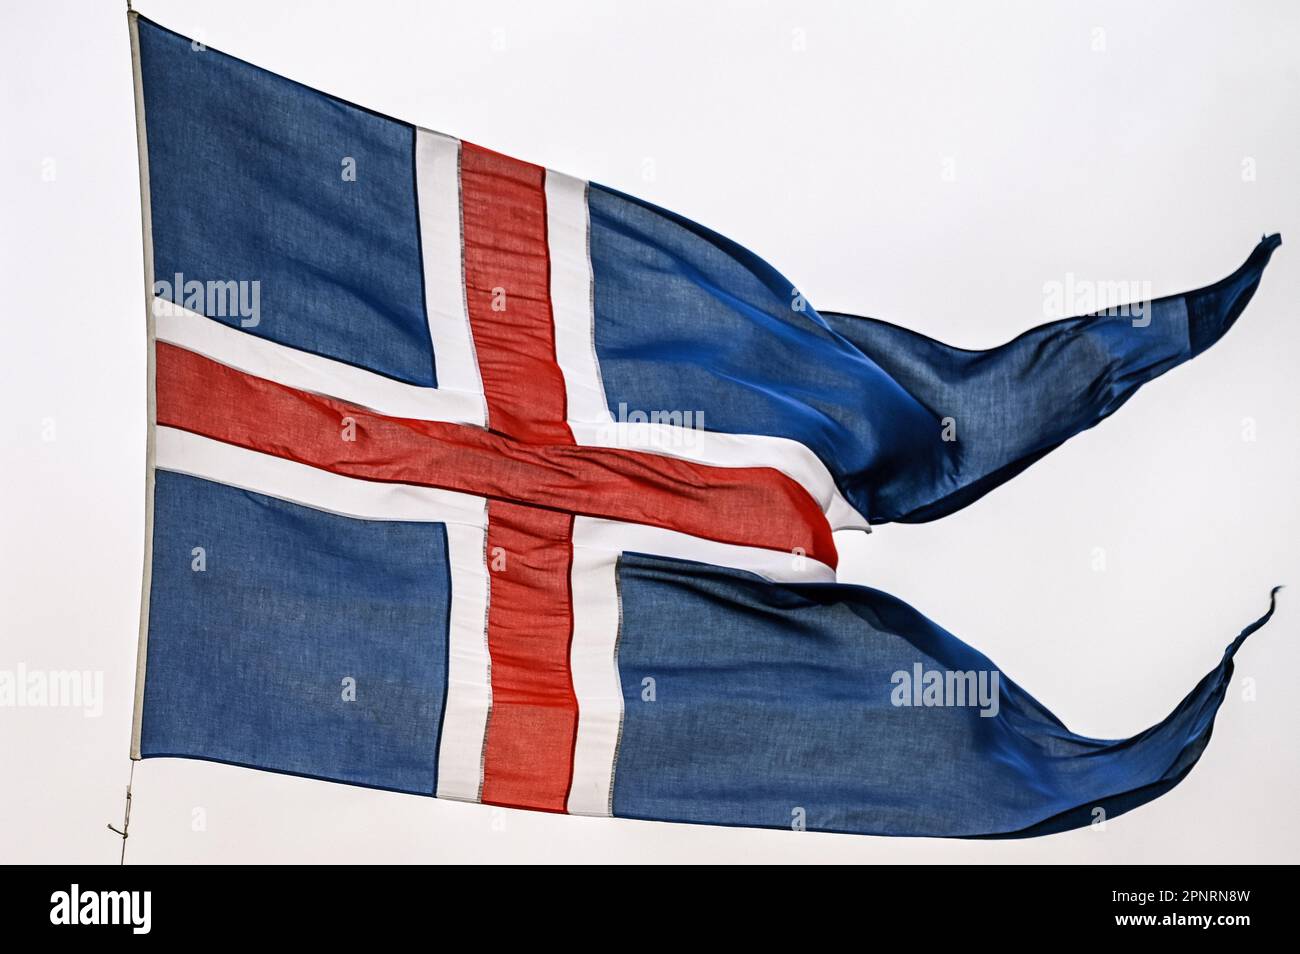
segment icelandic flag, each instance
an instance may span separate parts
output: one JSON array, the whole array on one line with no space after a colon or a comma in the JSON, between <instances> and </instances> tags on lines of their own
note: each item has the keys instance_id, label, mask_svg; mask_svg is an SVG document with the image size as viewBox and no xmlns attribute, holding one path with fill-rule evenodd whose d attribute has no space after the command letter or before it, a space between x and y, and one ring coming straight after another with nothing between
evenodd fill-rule
<instances>
[{"instance_id":1,"label":"icelandic flag","mask_svg":"<svg viewBox=\"0 0 1300 954\"><path fill-rule=\"evenodd\" d=\"M1003 837L1044 834L1119 815L1177 785L1204 751L1242 640L1269 617L1250 625L1165 720L1126 740L1079 737L986 658L895 597L838 582L832 531L937 519L971 503L1122 405L1144 383L1205 350L1229 329L1251 297L1278 237L1266 238L1228 279L1135 309L1050 322L988 352L962 351L881 321L816 311L769 265L726 238L638 199L363 109L215 51L132 14L149 307L148 539L132 758L190 757L416 794L540 810L668 821L898 835Z\"/></svg>"}]
</instances>

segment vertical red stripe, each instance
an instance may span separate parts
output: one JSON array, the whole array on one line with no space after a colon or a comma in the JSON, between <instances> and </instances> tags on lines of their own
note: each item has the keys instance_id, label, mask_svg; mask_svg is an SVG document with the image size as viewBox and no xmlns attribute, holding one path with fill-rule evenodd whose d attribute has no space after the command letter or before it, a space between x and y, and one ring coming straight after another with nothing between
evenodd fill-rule
<instances>
[{"instance_id":1,"label":"vertical red stripe","mask_svg":"<svg viewBox=\"0 0 1300 954\"><path fill-rule=\"evenodd\" d=\"M490 503L487 535L490 589L488 639L491 662L492 705L485 744L483 802L564 812L570 783L578 712L570 671L572 519L568 514L495 500ZM461 159L465 275L468 312L487 404L489 428L528 443L573 444L567 423L564 380L555 358L544 169L463 143Z\"/></svg>"},{"instance_id":2,"label":"vertical red stripe","mask_svg":"<svg viewBox=\"0 0 1300 954\"><path fill-rule=\"evenodd\" d=\"M488 639L491 662L492 706L487 735L483 800L491 803L563 812L566 808L577 722L577 706L570 673L570 640L573 622L570 585L572 515L493 499L489 504L488 557L491 570Z\"/></svg>"},{"instance_id":3,"label":"vertical red stripe","mask_svg":"<svg viewBox=\"0 0 1300 954\"><path fill-rule=\"evenodd\" d=\"M464 233L464 265L469 316L488 407L489 427L521 440L542 443L574 443L566 421L565 385L556 360L550 294L550 273L543 169L466 143L462 145L461 170Z\"/></svg>"}]
</instances>

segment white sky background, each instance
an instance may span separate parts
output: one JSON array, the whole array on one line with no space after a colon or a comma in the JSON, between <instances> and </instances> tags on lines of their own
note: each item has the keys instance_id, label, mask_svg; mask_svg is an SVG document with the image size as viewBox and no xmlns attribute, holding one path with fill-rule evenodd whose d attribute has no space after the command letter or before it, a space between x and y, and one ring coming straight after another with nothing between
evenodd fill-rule
<instances>
[{"instance_id":1,"label":"white sky background","mask_svg":"<svg viewBox=\"0 0 1300 954\"><path fill-rule=\"evenodd\" d=\"M1046 319L1043 283L1066 278L1149 282L1155 296L1202 286L1234 270L1266 230L1284 237L1253 304L1223 343L1144 389L1116 415L969 509L936 523L841 538L842 578L891 591L980 649L1079 733L1127 736L1162 718L1216 661L1238 630L1265 610L1270 585L1290 582L1273 623L1248 642L1205 758L1174 792L1097 830L1008 843L892 839L571 818L442 802L190 761L152 760L138 765L128 861L1026 861L1139 862L1300 861L1297 671L1300 664L1300 422L1300 7L1286 2L1092 3L321 3L140 1L141 13L224 51L380 111L651 199L731 236L781 268L819 308L880 316L964 347L991 347ZM0 709L0 861L114 862L127 767L142 546L145 357L136 150L125 4L104 2L7 3L0 39L0 273L6 301L0 405L0 666L103 671L106 699L99 719L68 709ZM1257 701L1242 701L1242 677L1256 679ZM1247 156L1258 177L1242 181Z\"/></svg>"}]
</instances>

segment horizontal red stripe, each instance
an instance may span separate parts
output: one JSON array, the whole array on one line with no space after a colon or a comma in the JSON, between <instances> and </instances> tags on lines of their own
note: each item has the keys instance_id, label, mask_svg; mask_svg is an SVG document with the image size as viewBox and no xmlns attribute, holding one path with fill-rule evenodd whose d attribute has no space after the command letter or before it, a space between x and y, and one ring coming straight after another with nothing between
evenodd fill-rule
<instances>
[{"instance_id":1,"label":"horizontal red stripe","mask_svg":"<svg viewBox=\"0 0 1300 954\"><path fill-rule=\"evenodd\" d=\"M830 528L815 501L802 486L774 469L715 467L644 452L582 446L526 444L473 426L392 418L240 372L185 349L157 342L157 423L349 476L434 487L579 514L662 527L724 543L802 553L833 568L838 561ZM344 440L344 418L352 421L356 440Z\"/></svg>"}]
</instances>

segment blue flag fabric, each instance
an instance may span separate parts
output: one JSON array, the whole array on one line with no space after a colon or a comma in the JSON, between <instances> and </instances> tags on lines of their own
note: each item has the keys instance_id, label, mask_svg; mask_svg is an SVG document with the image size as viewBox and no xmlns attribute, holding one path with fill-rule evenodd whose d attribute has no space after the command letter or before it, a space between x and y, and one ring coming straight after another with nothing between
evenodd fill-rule
<instances>
[{"instance_id":1,"label":"blue flag fabric","mask_svg":"<svg viewBox=\"0 0 1300 954\"><path fill-rule=\"evenodd\" d=\"M1233 671L1233 656L1244 640L1272 616L1273 606L1231 642L1220 661L1163 721L1128 739L1102 740L1077 735L985 657L901 601L878 590L841 584L774 585L736 572L633 555L620 561L625 618L619 664L625 675L626 718L614 799L616 816L886 835L1009 837L1044 835L1112 819L1157 797L1181 781L1203 753ZM652 706L640 699L640 674L653 674L663 689ZM986 679L997 687L980 703Z\"/></svg>"},{"instance_id":2,"label":"blue flag fabric","mask_svg":"<svg viewBox=\"0 0 1300 954\"><path fill-rule=\"evenodd\" d=\"M971 503L1116 410L1143 384L1207 349L1237 321L1279 239L1266 237L1237 272L1211 286L1121 311L1050 322L986 352L957 349L886 322L815 310L791 282L748 250L682 217L622 194L369 111L207 48L132 14L151 301L149 530L133 757L192 757L385 789L517 807L656 820L891 835L1013 837L1051 833L1118 816L1178 784L1204 751L1241 642L1274 612L1248 626L1166 720L1126 740L1078 737L988 659L897 599L870 588L837 584L830 530L934 520Z\"/></svg>"}]
</instances>

